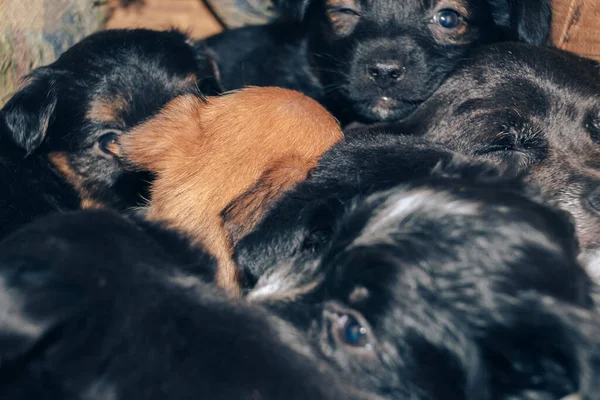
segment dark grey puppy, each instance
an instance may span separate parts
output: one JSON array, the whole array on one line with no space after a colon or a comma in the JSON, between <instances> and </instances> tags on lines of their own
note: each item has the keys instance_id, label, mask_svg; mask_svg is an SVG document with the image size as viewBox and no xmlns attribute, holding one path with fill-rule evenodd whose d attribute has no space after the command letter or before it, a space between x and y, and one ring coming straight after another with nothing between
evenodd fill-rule
<instances>
[{"instance_id":1,"label":"dark grey puppy","mask_svg":"<svg viewBox=\"0 0 600 400\"><path fill-rule=\"evenodd\" d=\"M410 117L393 125L377 125L366 129L420 135L467 155L492 162L506 172L519 174L540 187L544 195L574 216L581 247L590 253L600 247L600 68L596 62L554 49L507 43L480 49L455 73Z\"/></svg>"}]
</instances>

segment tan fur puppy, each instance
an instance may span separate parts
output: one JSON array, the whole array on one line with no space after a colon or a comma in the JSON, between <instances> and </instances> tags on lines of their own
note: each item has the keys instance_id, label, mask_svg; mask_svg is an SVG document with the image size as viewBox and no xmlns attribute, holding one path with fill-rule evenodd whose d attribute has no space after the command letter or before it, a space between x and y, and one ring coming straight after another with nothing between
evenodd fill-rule
<instances>
[{"instance_id":1,"label":"tan fur puppy","mask_svg":"<svg viewBox=\"0 0 600 400\"><path fill-rule=\"evenodd\" d=\"M126 159L137 167L153 172L156 177L151 189L151 198L147 207L147 217L152 220L164 220L171 227L185 232L202 243L219 261L217 283L232 292L239 292L239 275L231 257L232 240L252 229L272 201L306 177L309 170L316 166L320 156L343 137L339 124L320 104L299 92L273 87L249 87L239 91L206 99L193 95L184 95L173 100L155 117L142 124L121 139L122 150ZM229 217L226 230L221 213L234 199L239 199L228 210Z\"/></svg>"}]
</instances>

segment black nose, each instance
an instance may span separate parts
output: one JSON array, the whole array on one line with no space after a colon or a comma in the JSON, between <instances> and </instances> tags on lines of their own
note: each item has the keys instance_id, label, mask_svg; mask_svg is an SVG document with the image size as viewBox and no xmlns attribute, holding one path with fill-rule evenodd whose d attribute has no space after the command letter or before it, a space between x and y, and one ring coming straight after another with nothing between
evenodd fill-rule
<instances>
[{"instance_id":1,"label":"black nose","mask_svg":"<svg viewBox=\"0 0 600 400\"><path fill-rule=\"evenodd\" d=\"M404 66L397 62L377 62L367 65L367 75L374 81L376 85L382 88L386 88L393 85L403 77L405 70Z\"/></svg>"},{"instance_id":2,"label":"black nose","mask_svg":"<svg viewBox=\"0 0 600 400\"><path fill-rule=\"evenodd\" d=\"M600 213L600 186L599 186L589 192L588 195L588 201L590 205L594 210L595 211Z\"/></svg>"}]
</instances>

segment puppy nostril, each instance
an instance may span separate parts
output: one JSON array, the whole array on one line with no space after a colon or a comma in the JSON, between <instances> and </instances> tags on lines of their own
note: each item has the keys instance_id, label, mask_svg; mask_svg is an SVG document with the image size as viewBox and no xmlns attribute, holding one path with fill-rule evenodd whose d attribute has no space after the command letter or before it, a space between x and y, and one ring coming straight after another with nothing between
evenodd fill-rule
<instances>
[{"instance_id":1,"label":"puppy nostril","mask_svg":"<svg viewBox=\"0 0 600 400\"><path fill-rule=\"evenodd\" d=\"M592 209L597 212L600 213L600 186L599 186L594 189L588 194L588 202Z\"/></svg>"},{"instance_id":2,"label":"puppy nostril","mask_svg":"<svg viewBox=\"0 0 600 400\"><path fill-rule=\"evenodd\" d=\"M395 80L398 80L402 75L402 71L398 69L397 69L390 72L390 77Z\"/></svg>"},{"instance_id":3,"label":"puppy nostril","mask_svg":"<svg viewBox=\"0 0 600 400\"><path fill-rule=\"evenodd\" d=\"M396 62L377 62L379 63L371 64L366 66L366 71L369 78L373 80L377 86L384 88L388 87L394 84L402 78L405 72L406 68Z\"/></svg>"},{"instance_id":4,"label":"puppy nostril","mask_svg":"<svg viewBox=\"0 0 600 400\"><path fill-rule=\"evenodd\" d=\"M376 68L372 67L368 67L367 70L367 71L370 76L375 78L379 76L379 70Z\"/></svg>"}]
</instances>

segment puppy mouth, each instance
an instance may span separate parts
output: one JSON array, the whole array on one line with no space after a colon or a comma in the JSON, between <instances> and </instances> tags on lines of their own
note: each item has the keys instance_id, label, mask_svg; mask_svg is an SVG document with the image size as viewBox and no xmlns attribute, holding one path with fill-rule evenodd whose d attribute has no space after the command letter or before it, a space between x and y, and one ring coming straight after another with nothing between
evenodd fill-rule
<instances>
[{"instance_id":1,"label":"puppy mouth","mask_svg":"<svg viewBox=\"0 0 600 400\"><path fill-rule=\"evenodd\" d=\"M413 111L423 101L401 100L387 96L381 96L371 100L365 100L356 102L357 105L356 110L358 114L369 122L377 122L397 120L405 117Z\"/></svg>"}]
</instances>

